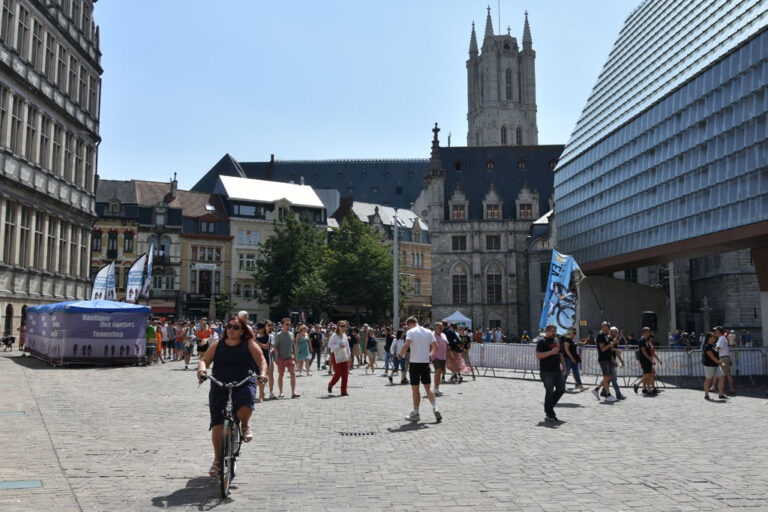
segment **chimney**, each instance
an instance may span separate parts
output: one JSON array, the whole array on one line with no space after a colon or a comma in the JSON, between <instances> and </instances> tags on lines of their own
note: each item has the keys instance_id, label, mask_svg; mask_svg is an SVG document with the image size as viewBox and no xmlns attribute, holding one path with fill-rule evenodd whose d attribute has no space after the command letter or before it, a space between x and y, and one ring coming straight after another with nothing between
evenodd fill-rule
<instances>
[{"instance_id":1,"label":"chimney","mask_svg":"<svg viewBox=\"0 0 768 512\"><path fill-rule=\"evenodd\" d=\"M275 159L274 154L271 154L269 165L267 170L267 174L266 179L271 181L273 179Z\"/></svg>"},{"instance_id":2,"label":"chimney","mask_svg":"<svg viewBox=\"0 0 768 512\"><path fill-rule=\"evenodd\" d=\"M173 178L170 183L170 192L169 194L172 201L175 197L176 197L178 189L177 174L175 171L174 174Z\"/></svg>"}]
</instances>

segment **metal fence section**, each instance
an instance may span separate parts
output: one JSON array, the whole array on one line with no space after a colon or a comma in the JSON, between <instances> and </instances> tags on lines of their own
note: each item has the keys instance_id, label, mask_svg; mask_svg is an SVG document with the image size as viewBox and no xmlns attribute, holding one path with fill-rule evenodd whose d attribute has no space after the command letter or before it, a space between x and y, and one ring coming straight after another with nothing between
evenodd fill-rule
<instances>
[{"instance_id":1,"label":"metal fence section","mask_svg":"<svg viewBox=\"0 0 768 512\"><path fill-rule=\"evenodd\" d=\"M489 370L504 369L534 373L538 371L538 361L535 355L535 344L517 344L473 343L470 350L470 355L473 366L479 370L484 369L486 375ZM664 348L656 348L656 352L662 363L655 366L656 376L663 378L704 377L701 350L684 350ZM768 348L744 348L731 348L731 358L733 362L733 375L751 377L768 375ZM636 355L636 347L619 346L625 366L616 368L618 377L626 382L642 375L642 369ZM583 346L578 349L582 357L581 370L582 375L600 376L601 372L598 362L598 354L596 346Z\"/></svg>"}]
</instances>

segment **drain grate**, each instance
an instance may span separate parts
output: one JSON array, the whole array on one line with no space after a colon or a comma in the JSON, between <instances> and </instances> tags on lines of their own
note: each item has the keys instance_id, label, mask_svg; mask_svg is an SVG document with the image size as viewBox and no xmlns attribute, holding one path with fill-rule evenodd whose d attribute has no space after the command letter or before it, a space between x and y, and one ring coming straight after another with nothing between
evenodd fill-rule
<instances>
[{"instance_id":1,"label":"drain grate","mask_svg":"<svg viewBox=\"0 0 768 512\"><path fill-rule=\"evenodd\" d=\"M340 435L344 437L351 437L370 436L374 436L376 432L339 432Z\"/></svg>"}]
</instances>

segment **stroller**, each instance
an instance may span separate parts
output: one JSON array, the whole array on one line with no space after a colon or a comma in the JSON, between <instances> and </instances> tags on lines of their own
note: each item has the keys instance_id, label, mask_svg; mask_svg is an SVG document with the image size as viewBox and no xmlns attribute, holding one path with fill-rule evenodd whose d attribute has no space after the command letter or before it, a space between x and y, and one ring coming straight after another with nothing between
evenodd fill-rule
<instances>
[{"instance_id":1,"label":"stroller","mask_svg":"<svg viewBox=\"0 0 768 512\"><path fill-rule=\"evenodd\" d=\"M9 332L6 332L2 339L3 351L12 350L13 346L15 342L15 337L11 336Z\"/></svg>"}]
</instances>

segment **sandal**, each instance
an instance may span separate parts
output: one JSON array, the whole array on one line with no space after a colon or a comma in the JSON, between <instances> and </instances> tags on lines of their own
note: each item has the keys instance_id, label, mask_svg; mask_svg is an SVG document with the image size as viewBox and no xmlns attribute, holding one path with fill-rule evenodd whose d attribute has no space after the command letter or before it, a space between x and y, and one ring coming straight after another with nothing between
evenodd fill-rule
<instances>
[{"instance_id":1,"label":"sandal","mask_svg":"<svg viewBox=\"0 0 768 512\"><path fill-rule=\"evenodd\" d=\"M209 475L211 478L215 478L219 475L221 467L220 462L216 461L215 460L212 464L211 468L209 470Z\"/></svg>"},{"instance_id":2,"label":"sandal","mask_svg":"<svg viewBox=\"0 0 768 512\"><path fill-rule=\"evenodd\" d=\"M253 434L251 430L250 426L244 428L242 434L243 440L245 443L249 443L253 438Z\"/></svg>"},{"instance_id":3,"label":"sandal","mask_svg":"<svg viewBox=\"0 0 768 512\"><path fill-rule=\"evenodd\" d=\"M298 398L302 395L298 394L293 394L291 398L293 399Z\"/></svg>"}]
</instances>

